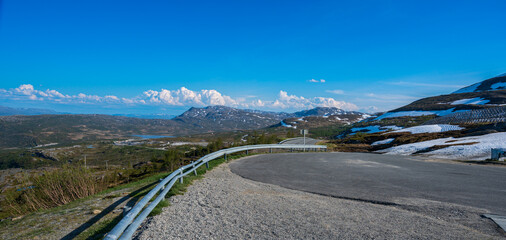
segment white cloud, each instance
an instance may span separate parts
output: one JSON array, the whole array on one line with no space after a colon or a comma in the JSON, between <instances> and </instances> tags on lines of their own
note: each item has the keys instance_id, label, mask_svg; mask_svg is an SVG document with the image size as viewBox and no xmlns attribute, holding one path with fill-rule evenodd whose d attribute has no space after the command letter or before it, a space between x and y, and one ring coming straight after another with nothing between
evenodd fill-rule
<instances>
[{"instance_id":1,"label":"white cloud","mask_svg":"<svg viewBox=\"0 0 506 240\"><path fill-rule=\"evenodd\" d=\"M263 100L257 99L253 101L252 101L249 106L254 107L263 107L265 106L265 102L261 101Z\"/></svg>"},{"instance_id":2,"label":"white cloud","mask_svg":"<svg viewBox=\"0 0 506 240\"><path fill-rule=\"evenodd\" d=\"M64 104L68 103L81 104L133 104L171 106L194 106L223 105L233 107L251 108L272 109L284 109L297 110L318 107L335 107L347 110L355 110L359 108L354 104L329 98L320 97L306 98L302 96L291 95L284 91L280 91L277 97L273 100L266 100L253 96L234 98L223 94L213 89L204 89L199 91L195 91L182 87L175 90L161 89L160 91L154 90L148 90L143 92L139 97L127 98L110 95L101 96L82 93L75 95L66 95L54 90L49 89L44 91L37 90L30 84L22 84L18 88L10 89L0 89L0 97L16 100L24 99L29 100L51 101ZM340 90L332 90L335 92L341 93Z\"/></svg>"},{"instance_id":3,"label":"white cloud","mask_svg":"<svg viewBox=\"0 0 506 240\"><path fill-rule=\"evenodd\" d=\"M315 79L311 79L309 80L308 81L308 82L317 83L324 83L327 81L324 79L317 80Z\"/></svg>"},{"instance_id":4,"label":"white cloud","mask_svg":"<svg viewBox=\"0 0 506 240\"><path fill-rule=\"evenodd\" d=\"M116 96L112 95L108 95L104 97L106 100L115 101L120 101L120 99Z\"/></svg>"},{"instance_id":5,"label":"white cloud","mask_svg":"<svg viewBox=\"0 0 506 240\"><path fill-rule=\"evenodd\" d=\"M361 111L368 113L374 113L378 112L378 107L374 106L370 106L366 107L360 108Z\"/></svg>"},{"instance_id":6,"label":"white cloud","mask_svg":"<svg viewBox=\"0 0 506 240\"><path fill-rule=\"evenodd\" d=\"M31 96L34 91L35 91L33 85L29 84L22 84L17 88L13 89L17 92L23 95Z\"/></svg>"},{"instance_id":7,"label":"white cloud","mask_svg":"<svg viewBox=\"0 0 506 240\"><path fill-rule=\"evenodd\" d=\"M344 92L345 91L341 90L335 89L337 90L326 90L326 92L340 95L344 94Z\"/></svg>"},{"instance_id":8,"label":"white cloud","mask_svg":"<svg viewBox=\"0 0 506 240\"><path fill-rule=\"evenodd\" d=\"M290 95L285 91L280 91L278 98L272 105L272 107L277 108L284 108L299 109L319 107L333 107L340 108L346 110L356 110L359 108L354 104L342 101L338 101L332 98L316 97L307 99L301 96L299 97L294 95Z\"/></svg>"},{"instance_id":9,"label":"white cloud","mask_svg":"<svg viewBox=\"0 0 506 240\"><path fill-rule=\"evenodd\" d=\"M144 92L144 96L147 97L147 100L152 103L162 103L167 105L180 106L198 106L217 105L238 106L238 101L215 90L209 90L193 91L183 87L179 89L170 91L172 90L163 89L159 92L154 90L149 90Z\"/></svg>"},{"instance_id":10,"label":"white cloud","mask_svg":"<svg viewBox=\"0 0 506 240\"><path fill-rule=\"evenodd\" d=\"M371 99L372 99L377 102L391 102L395 103L400 102L398 103L403 103L407 101L412 101L418 99L417 97L403 95L389 94L382 94L368 93L364 95L368 97Z\"/></svg>"}]
</instances>

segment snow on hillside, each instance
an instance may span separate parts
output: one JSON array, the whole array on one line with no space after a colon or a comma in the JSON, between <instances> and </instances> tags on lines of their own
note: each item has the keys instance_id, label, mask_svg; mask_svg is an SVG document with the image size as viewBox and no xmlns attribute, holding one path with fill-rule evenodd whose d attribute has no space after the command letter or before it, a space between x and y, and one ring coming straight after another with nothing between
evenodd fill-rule
<instances>
[{"instance_id":1,"label":"snow on hillside","mask_svg":"<svg viewBox=\"0 0 506 240\"><path fill-rule=\"evenodd\" d=\"M502 74L497 76L496 76L474 84L460 89L452 93L467 93L474 92L491 91L503 89L506 89L506 79L503 78L506 77L506 74Z\"/></svg>"},{"instance_id":2,"label":"snow on hillside","mask_svg":"<svg viewBox=\"0 0 506 240\"><path fill-rule=\"evenodd\" d=\"M457 112L466 111L468 110L464 110L452 111L456 108L450 108L452 109L443 110L423 111L408 111L392 112L388 112L374 119L375 120L380 120L386 118L391 118L409 116L416 116L435 115L442 116Z\"/></svg>"},{"instance_id":3,"label":"snow on hillside","mask_svg":"<svg viewBox=\"0 0 506 240\"><path fill-rule=\"evenodd\" d=\"M401 127L400 127L392 125L387 126L371 125L373 126L361 127L353 128L350 130L354 133L349 134L352 135L358 132L375 133L388 131L391 130L399 130L403 128Z\"/></svg>"},{"instance_id":4,"label":"snow on hillside","mask_svg":"<svg viewBox=\"0 0 506 240\"><path fill-rule=\"evenodd\" d=\"M477 89L482 83L483 82L478 82L480 83L476 83L467 87L460 89L452 93L462 93L475 92Z\"/></svg>"},{"instance_id":5,"label":"snow on hillside","mask_svg":"<svg viewBox=\"0 0 506 240\"><path fill-rule=\"evenodd\" d=\"M377 151L379 153L403 155L409 155L422 150L438 145L449 145L447 147L433 151L422 153L423 155L432 156L440 158L452 159L475 160L483 160L490 158L491 148L506 148L506 132L502 132L498 133L495 133L479 136L456 138L450 137L402 145ZM472 144L470 145L456 145L459 144L467 144ZM450 146L455 145L457 146Z\"/></svg>"},{"instance_id":6,"label":"snow on hillside","mask_svg":"<svg viewBox=\"0 0 506 240\"><path fill-rule=\"evenodd\" d=\"M506 89L506 82L497 82L499 83L492 84L490 88L495 90L500 89Z\"/></svg>"},{"instance_id":7,"label":"snow on hillside","mask_svg":"<svg viewBox=\"0 0 506 240\"><path fill-rule=\"evenodd\" d=\"M380 140L382 141L377 141L372 143L371 146L379 145L388 144L394 141L396 139L394 138L388 138L390 139Z\"/></svg>"},{"instance_id":8,"label":"snow on hillside","mask_svg":"<svg viewBox=\"0 0 506 240\"><path fill-rule=\"evenodd\" d=\"M284 127L292 127L292 125L288 124L286 124L283 120L279 123Z\"/></svg>"},{"instance_id":9,"label":"snow on hillside","mask_svg":"<svg viewBox=\"0 0 506 240\"><path fill-rule=\"evenodd\" d=\"M432 125L423 125L411 127L399 130L393 131L396 132L411 132L412 134L425 133L432 133L443 132L459 130L465 129L462 127L460 127L456 125L442 124L434 124Z\"/></svg>"},{"instance_id":10,"label":"snow on hillside","mask_svg":"<svg viewBox=\"0 0 506 240\"><path fill-rule=\"evenodd\" d=\"M489 102L491 100L487 100L480 97L476 97L476 98L469 99L465 99L457 100L451 103L451 105L468 104L483 105Z\"/></svg>"}]
</instances>

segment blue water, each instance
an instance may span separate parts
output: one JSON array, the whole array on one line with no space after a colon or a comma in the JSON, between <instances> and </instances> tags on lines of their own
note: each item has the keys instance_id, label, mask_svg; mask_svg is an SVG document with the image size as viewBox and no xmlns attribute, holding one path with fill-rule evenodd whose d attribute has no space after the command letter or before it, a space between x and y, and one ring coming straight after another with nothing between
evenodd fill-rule
<instances>
[{"instance_id":1,"label":"blue water","mask_svg":"<svg viewBox=\"0 0 506 240\"><path fill-rule=\"evenodd\" d=\"M131 136L140 137L144 139L150 139L165 138L172 138L175 136L170 136L154 135L133 135Z\"/></svg>"}]
</instances>

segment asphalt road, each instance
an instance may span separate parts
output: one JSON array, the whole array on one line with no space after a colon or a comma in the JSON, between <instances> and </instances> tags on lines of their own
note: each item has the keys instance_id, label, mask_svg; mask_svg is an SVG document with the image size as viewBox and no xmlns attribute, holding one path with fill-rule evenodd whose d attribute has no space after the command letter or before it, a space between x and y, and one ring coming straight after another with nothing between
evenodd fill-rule
<instances>
[{"instance_id":1,"label":"asphalt road","mask_svg":"<svg viewBox=\"0 0 506 240\"><path fill-rule=\"evenodd\" d=\"M281 154L268 154L255 156L231 163L230 167L233 172L245 178L261 182L273 184L287 188L341 198L384 204L396 203L400 199L425 199L485 209L494 214L506 216L506 167L495 167L442 162L407 156L399 156L359 153L285 153Z\"/></svg>"},{"instance_id":2,"label":"asphalt road","mask_svg":"<svg viewBox=\"0 0 506 240\"><path fill-rule=\"evenodd\" d=\"M281 143L284 144L304 144L304 139L302 138L293 138ZM311 138L306 137L306 145L312 145L316 144L319 140Z\"/></svg>"}]
</instances>

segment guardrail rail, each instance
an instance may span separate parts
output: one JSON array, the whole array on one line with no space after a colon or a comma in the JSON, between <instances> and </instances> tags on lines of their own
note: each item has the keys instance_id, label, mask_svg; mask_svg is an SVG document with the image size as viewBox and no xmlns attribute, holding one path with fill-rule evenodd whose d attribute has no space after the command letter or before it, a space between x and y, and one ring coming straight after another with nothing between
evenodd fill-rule
<instances>
[{"instance_id":1,"label":"guardrail rail","mask_svg":"<svg viewBox=\"0 0 506 240\"><path fill-rule=\"evenodd\" d=\"M259 149L270 149L270 153L274 149L309 150L325 150L326 152L327 147L323 145L311 145L289 144L263 144L259 145L249 145L224 149L206 155L196 161L177 169L159 183L131 209L126 214L120 222L103 238L107 240L126 239L131 239L133 235L143 221L166 195L178 179L181 183L183 181L183 177L191 173L197 174L196 169L205 164L208 169L208 162L223 156L226 160L228 154L244 151ZM149 201L158 193L160 194L152 201ZM146 207L145 207L148 203L150 204Z\"/></svg>"}]
</instances>

